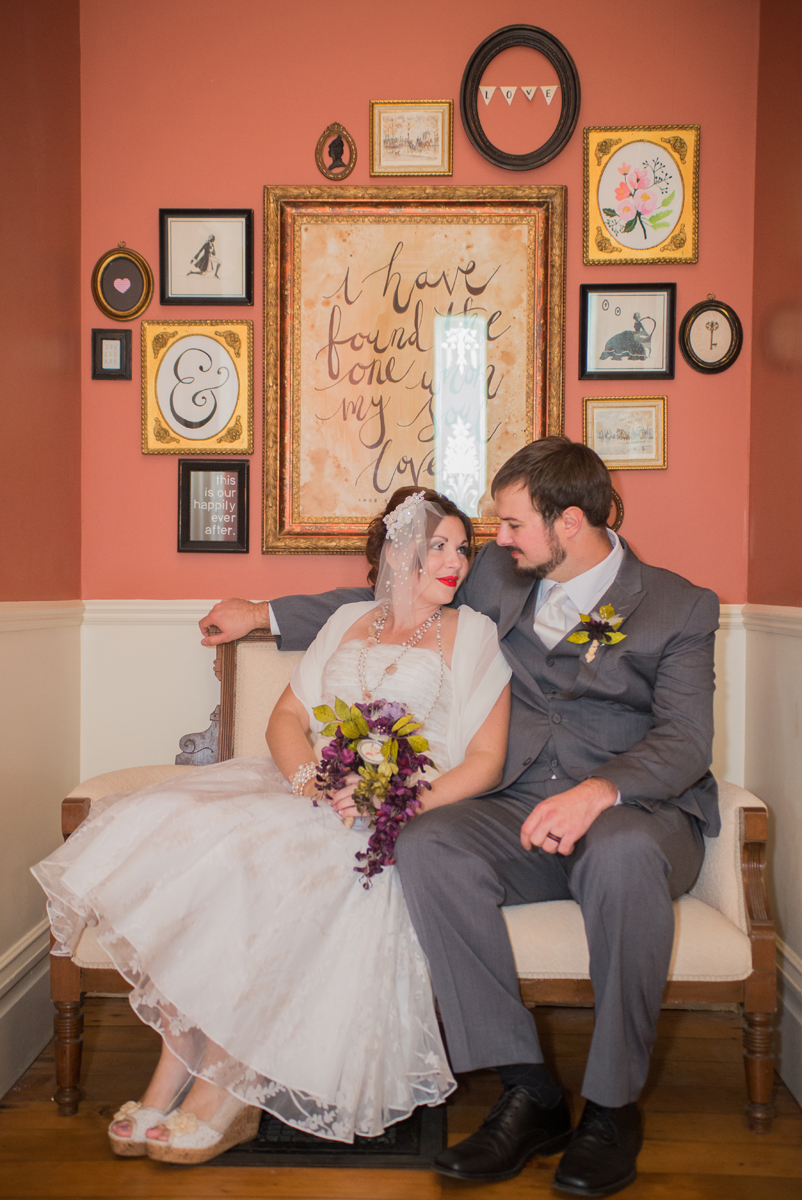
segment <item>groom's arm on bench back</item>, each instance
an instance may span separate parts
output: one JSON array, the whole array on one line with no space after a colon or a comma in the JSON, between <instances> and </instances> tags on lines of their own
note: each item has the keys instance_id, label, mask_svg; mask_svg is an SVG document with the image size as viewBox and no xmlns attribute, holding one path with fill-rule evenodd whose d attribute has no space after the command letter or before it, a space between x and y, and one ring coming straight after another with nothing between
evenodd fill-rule
<instances>
[{"instance_id":1,"label":"groom's arm on bench back","mask_svg":"<svg viewBox=\"0 0 802 1200\"><path fill-rule=\"evenodd\" d=\"M373 591L368 588L339 588L317 595L288 596L272 601L252 602L237 598L219 601L199 623L203 645L213 646L238 639L256 628L271 628L270 611L272 607L276 628L272 628L280 650L306 650L329 617L343 604L373 599ZM216 626L220 632L216 634L209 634L209 626Z\"/></svg>"}]
</instances>

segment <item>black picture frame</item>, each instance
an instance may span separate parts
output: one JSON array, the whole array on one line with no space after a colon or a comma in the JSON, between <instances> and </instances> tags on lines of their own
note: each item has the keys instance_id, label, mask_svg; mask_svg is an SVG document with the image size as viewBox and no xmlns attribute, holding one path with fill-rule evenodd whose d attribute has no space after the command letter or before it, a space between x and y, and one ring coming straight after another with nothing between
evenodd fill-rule
<instances>
[{"instance_id":1,"label":"black picture frame","mask_svg":"<svg viewBox=\"0 0 802 1200\"><path fill-rule=\"evenodd\" d=\"M162 305L253 306L253 209L190 209L160 208L159 214L160 274L160 301ZM217 254L217 247L222 247L221 255Z\"/></svg>"},{"instance_id":2,"label":"black picture frame","mask_svg":"<svg viewBox=\"0 0 802 1200\"><path fill-rule=\"evenodd\" d=\"M583 380L666 380L675 378L675 358L676 282L661 283L580 284L579 378ZM659 328L661 332L658 356L653 354L652 339ZM619 331L614 325L619 318L623 326ZM602 362L610 364L609 368L601 366ZM653 322L650 331L646 321ZM633 364L622 368L621 363Z\"/></svg>"},{"instance_id":3,"label":"black picture frame","mask_svg":"<svg viewBox=\"0 0 802 1200\"><path fill-rule=\"evenodd\" d=\"M91 332L91 376L93 380L132 380L132 334L130 329L103 329L93 328ZM117 343L116 355L113 348L109 349L108 343ZM119 365L114 366L107 365L115 358Z\"/></svg>"},{"instance_id":4,"label":"black picture frame","mask_svg":"<svg viewBox=\"0 0 802 1200\"><path fill-rule=\"evenodd\" d=\"M245 460L205 459L180 459L178 465L178 531L177 548L179 552L206 553L249 553L249 462ZM219 537L204 531L214 529L231 530L233 537ZM205 503L216 507L201 508ZM210 477L219 476L220 481Z\"/></svg>"},{"instance_id":5,"label":"black picture frame","mask_svg":"<svg viewBox=\"0 0 802 1200\"><path fill-rule=\"evenodd\" d=\"M123 241L116 248L101 255L94 267L91 279L91 291L96 304L106 318L121 322L133 320L146 310L153 296L154 282L152 270L142 255L126 247Z\"/></svg>"},{"instance_id":6,"label":"black picture frame","mask_svg":"<svg viewBox=\"0 0 802 1200\"><path fill-rule=\"evenodd\" d=\"M688 310L680 323L679 338L680 350L684 359L694 370L707 374L719 373L729 368L737 360L743 345L743 330L739 317L732 307L718 300L711 293L706 300L698 303ZM729 332L729 344L718 342L722 349L720 356L709 358L702 358L694 347L694 338L695 327L703 316L710 314L710 319L724 322ZM711 344L719 331L709 330ZM708 321L702 321L703 326L709 328Z\"/></svg>"},{"instance_id":7,"label":"black picture frame","mask_svg":"<svg viewBox=\"0 0 802 1200\"><path fill-rule=\"evenodd\" d=\"M581 102L581 92L577 68L569 52L554 35L539 27L515 23L502 28L487 37L471 55L463 75L460 94L460 109L463 125L470 142L485 159L497 166L510 170L522 171L535 169L550 161L564 149L576 128ZM478 106L479 88L484 72L491 61L505 49L524 46L542 53L551 63L557 72L561 93L561 113L555 130L543 145L526 154L514 154L500 149L491 142L482 127Z\"/></svg>"}]
</instances>

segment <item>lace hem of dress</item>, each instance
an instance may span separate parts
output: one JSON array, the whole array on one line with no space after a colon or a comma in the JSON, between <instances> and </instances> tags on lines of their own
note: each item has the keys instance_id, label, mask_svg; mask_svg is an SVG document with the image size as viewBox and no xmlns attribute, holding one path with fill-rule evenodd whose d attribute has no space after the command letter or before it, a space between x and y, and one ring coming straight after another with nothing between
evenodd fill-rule
<instances>
[{"instance_id":1,"label":"lace hem of dress","mask_svg":"<svg viewBox=\"0 0 802 1200\"><path fill-rule=\"evenodd\" d=\"M396 1099L388 1104L377 1097L363 1096L356 1112L263 1075L215 1045L188 1015L178 1010L155 984L140 963L135 948L104 921L99 922L93 910L74 895L56 897L51 889L60 870L43 871L41 863L36 875L44 887L47 874L48 910L56 943L51 952L55 955L71 955L86 925L98 925L97 940L133 989L129 996L129 1004L142 1021L157 1031L172 1053L179 1058L193 1075L206 1079L249 1104L260 1107L290 1126L323 1139L352 1144L355 1136L377 1137L389 1126L409 1117L416 1107L440 1105L457 1087L449 1068L433 1038L420 1055L420 1070L414 1074L407 1071L403 1082L396 1080ZM404 1095L398 1098L399 1083Z\"/></svg>"}]
</instances>

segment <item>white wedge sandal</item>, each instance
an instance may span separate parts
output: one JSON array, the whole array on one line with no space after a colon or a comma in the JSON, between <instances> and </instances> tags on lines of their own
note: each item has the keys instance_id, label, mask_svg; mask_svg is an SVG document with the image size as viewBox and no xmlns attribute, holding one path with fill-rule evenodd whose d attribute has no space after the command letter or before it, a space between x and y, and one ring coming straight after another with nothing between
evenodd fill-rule
<instances>
[{"instance_id":1,"label":"white wedge sandal","mask_svg":"<svg viewBox=\"0 0 802 1200\"><path fill-rule=\"evenodd\" d=\"M260 1108L247 1105L236 1097L229 1094L217 1110L213 1118L207 1122L179 1108L159 1123L170 1133L167 1141L147 1139L147 1156L157 1161L189 1165L206 1162L235 1145L252 1140L257 1134L262 1113Z\"/></svg>"}]
</instances>

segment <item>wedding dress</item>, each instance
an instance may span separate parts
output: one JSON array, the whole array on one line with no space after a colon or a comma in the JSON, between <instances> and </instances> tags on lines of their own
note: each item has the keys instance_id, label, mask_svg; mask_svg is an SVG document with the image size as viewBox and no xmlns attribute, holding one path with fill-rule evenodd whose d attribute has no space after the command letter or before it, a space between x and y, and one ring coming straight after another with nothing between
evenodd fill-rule
<instances>
[{"instance_id":1,"label":"wedding dress","mask_svg":"<svg viewBox=\"0 0 802 1200\"><path fill-rule=\"evenodd\" d=\"M422 1104L438 1104L456 1087L441 1043L425 958L411 925L396 868L386 866L366 890L354 857L371 835L362 817L349 829L328 805L292 795L270 757L235 760L196 770L131 795L95 802L88 818L62 847L32 870L47 893L56 954L70 954L86 924L96 924L98 940L133 987L129 1003L192 1071L296 1127L322 1137L351 1143L355 1134L375 1136ZM445 668L439 695L440 667L436 651L410 648L381 683L380 697L403 702L411 712L424 715L435 702L423 729L440 773L459 761L510 676L491 621L465 607L460 612L451 670ZM372 603L344 605L329 621L293 674L292 688L308 711L315 734L322 728L310 710L323 702L362 700L356 665L364 642L340 639ZM368 684L400 653L397 646L381 644L369 651L365 670Z\"/></svg>"}]
</instances>

